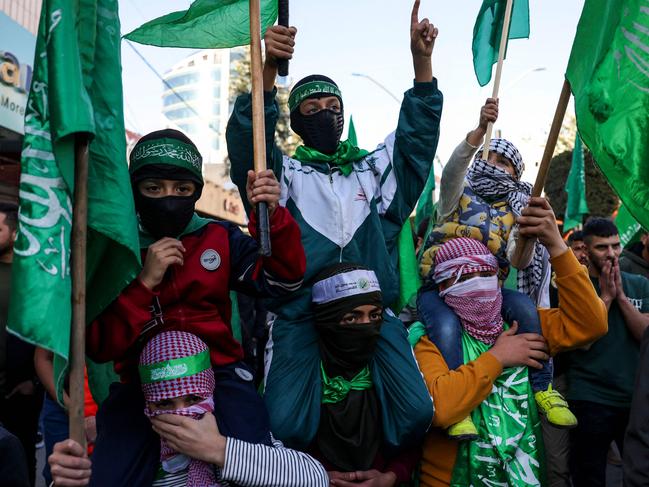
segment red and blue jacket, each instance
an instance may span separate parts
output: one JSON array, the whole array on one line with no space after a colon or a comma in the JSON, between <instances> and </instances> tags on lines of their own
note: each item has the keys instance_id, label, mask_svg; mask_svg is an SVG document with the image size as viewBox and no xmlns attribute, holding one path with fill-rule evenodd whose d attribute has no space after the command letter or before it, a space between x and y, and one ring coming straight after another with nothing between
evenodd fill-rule
<instances>
[{"instance_id":1,"label":"red and blue jacket","mask_svg":"<svg viewBox=\"0 0 649 487\"><path fill-rule=\"evenodd\" d=\"M183 266L174 265L169 268L162 282L151 291L138 278L125 288L112 304L87 328L87 356L98 362L114 361L116 371L126 383L137 376L138 357L143 347L151 337L163 331L176 330L194 333L209 345L213 365L226 365L243 359L243 349L232 335L230 290L261 297L276 297L296 290L301 286L306 264L299 227L286 208L278 207L272 216L270 229L272 252L271 257L259 257L256 239L255 218L251 213L249 228L252 237L245 235L235 224L219 221L211 222L194 232L179 238L186 249ZM142 249L142 258L144 262L147 249Z\"/></svg>"}]
</instances>

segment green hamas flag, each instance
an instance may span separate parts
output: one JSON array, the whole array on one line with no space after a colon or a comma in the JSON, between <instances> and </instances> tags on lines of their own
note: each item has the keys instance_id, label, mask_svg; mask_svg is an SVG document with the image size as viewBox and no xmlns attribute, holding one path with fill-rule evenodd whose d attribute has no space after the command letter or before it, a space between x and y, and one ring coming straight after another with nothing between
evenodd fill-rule
<instances>
[{"instance_id":1,"label":"green hamas flag","mask_svg":"<svg viewBox=\"0 0 649 487\"><path fill-rule=\"evenodd\" d=\"M592 153L595 161L628 210L645 228L649 228L649 125L647 116L649 104L649 11L646 0L588 0L585 4L577 29L566 75L574 95L578 129L584 143Z\"/></svg>"},{"instance_id":2,"label":"green hamas flag","mask_svg":"<svg viewBox=\"0 0 649 487\"><path fill-rule=\"evenodd\" d=\"M642 226L636 221L623 204L622 204L619 209L615 219L615 223L618 229L620 238L620 244L624 247L640 239L638 233L642 230Z\"/></svg>"},{"instance_id":3,"label":"green hamas flag","mask_svg":"<svg viewBox=\"0 0 649 487\"><path fill-rule=\"evenodd\" d=\"M250 44L249 0L197 0L192 3L187 11L174 12L150 21L124 36L127 39L138 43L166 47L208 48L226 48ZM276 22L278 11L277 0L260 0L262 34Z\"/></svg>"},{"instance_id":4,"label":"green hamas flag","mask_svg":"<svg viewBox=\"0 0 649 487\"><path fill-rule=\"evenodd\" d=\"M483 2L474 25L472 46L474 70L480 86L486 86L491 80L493 63L497 63L507 0L483 0ZM510 25L508 39L528 38L530 33L529 20L529 0L514 0Z\"/></svg>"},{"instance_id":5,"label":"green hamas flag","mask_svg":"<svg viewBox=\"0 0 649 487\"><path fill-rule=\"evenodd\" d=\"M55 378L60 400L68 361L71 320L70 238L73 212L74 156L75 134L85 134L93 138L89 148L87 282L87 316L89 321L114 300L122 289L136 277L140 265L137 226L127 166L122 101L118 0L81 0L71 3L66 0L43 0L35 57L34 73L25 116L25 132L21 166L19 227L15 247L9 320L9 330L29 342L54 352ZM92 380L92 365L88 364L89 374ZM100 398L106 391L99 391Z\"/></svg>"},{"instance_id":6,"label":"green hamas flag","mask_svg":"<svg viewBox=\"0 0 649 487\"><path fill-rule=\"evenodd\" d=\"M589 213L589 211L586 200L584 159L582 143L578 133L576 136L572 157L572 162L566 183L565 190L567 194L567 200L563 226L563 231L565 232L575 227L582 225L583 221L583 216Z\"/></svg>"}]
</instances>

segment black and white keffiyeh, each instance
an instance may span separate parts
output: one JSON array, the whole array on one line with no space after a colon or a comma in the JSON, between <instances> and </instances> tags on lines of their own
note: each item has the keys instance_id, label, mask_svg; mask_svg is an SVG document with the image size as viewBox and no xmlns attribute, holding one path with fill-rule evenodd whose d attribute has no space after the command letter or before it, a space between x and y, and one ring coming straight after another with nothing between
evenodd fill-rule
<instances>
[{"instance_id":1,"label":"black and white keffiyeh","mask_svg":"<svg viewBox=\"0 0 649 487\"><path fill-rule=\"evenodd\" d=\"M532 185L526 182L520 181L524 166L521 154L513 144L505 139L496 138L490 140L490 150L506 157L513 165L515 174L513 176L507 172L489 163L481 158L483 150L482 146L477 152L474 161L467 172L466 179L470 187L476 194L489 203L506 199L516 217L520 216L523 209L527 206L531 193ZM519 291L530 296L535 303L539 303L542 291L541 286L549 265L549 255L544 246L536 242L533 258L529 266L519 271L517 285Z\"/></svg>"}]
</instances>

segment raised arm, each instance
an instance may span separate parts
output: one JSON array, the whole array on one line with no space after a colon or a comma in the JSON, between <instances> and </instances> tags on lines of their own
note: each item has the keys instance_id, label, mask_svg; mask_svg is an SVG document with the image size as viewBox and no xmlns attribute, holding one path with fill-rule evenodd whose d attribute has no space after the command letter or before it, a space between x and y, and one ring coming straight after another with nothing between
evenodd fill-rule
<instances>
[{"instance_id":1,"label":"raised arm","mask_svg":"<svg viewBox=\"0 0 649 487\"><path fill-rule=\"evenodd\" d=\"M488 123L496 121L498 116L498 99L488 98L485 104L481 109L477 128L469 132L466 137L455 149L444 168L441 176L440 189L437 211L439 222L443 221L456 209L463 190L465 177L472 158L478 148L483 142Z\"/></svg>"},{"instance_id":2,"label":"raised arm","mask_svg":"<svg viewBox=\"0 0 649 487\"><path fill-rule=\"evenodd\" d=\"M595 291L585 267L580 265L561 237L553 211L546 198L530 198L529 206L523 210L522 215L517 220L521 235L530 238L537 238L548 250L551 263L555 271L559 298L559 308L539 309L543 335L547 341L551 355L570 349L586 346L608 332L608 321L606 307Z\"/></svg>"},{"instance_id":3,"label":"raised arm","mask_svg":"<svg viewBox=\"0 0 649 487\"><path fill-rule=\"evenodd\" d=\"M275 130L279 115L279 107L275 98L276 94L275 79L277 72L277 59L282 58L291 59L296 31L295 27L272 26L266 33L264 38L266 57L263 74L264 82L264 102L267 167L273 170L279 179L282 169L282 153L275 143ZM231 165L230 171L232 180L237 186L247 211L251 210L245 196L247 172L253 168L252 107L252 99L250 93L238 96L226 129L226 142Z\"/></svg>"},{"instance_id":4,"label":"raised arm","mask_svg":"<svg viewBox=\"0 0 649 487\"><path fill-rule=\"evenodd\" d=\"M410 29L411 39L410 44L415 75L414 86L405 93L400 112L396 131L387 137L384 144L367 159L372 164L377 178L379 190L377 195L379 213L385 217L384 232L387 241L394 240L417 203L429 174L435 154L439 137L439 127L442 109L443 97L437 86L437 80L433 78L431 57L438 30L426 19L418 20L419 0L416 0L412 12Z\"/></svg>"}]
</instances>

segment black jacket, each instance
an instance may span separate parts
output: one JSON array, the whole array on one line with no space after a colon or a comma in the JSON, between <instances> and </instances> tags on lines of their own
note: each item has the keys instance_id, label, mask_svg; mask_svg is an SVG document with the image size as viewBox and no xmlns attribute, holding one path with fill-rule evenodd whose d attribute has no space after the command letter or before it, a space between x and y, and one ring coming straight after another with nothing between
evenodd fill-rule
<instances>
[{"instance_id":1,"label":"black jacket","mask_svg":"<svg viewBox=\"0 0 649 487\"><path fill-rule=\"evenodd\" d=\"M649 407L649 327L644 333L641 345L640 354L636 376L635 388L631 406L629 421L624 442L624 487L645 487L649 485L649 419L648 415Z\"/></svg>"}]
</instances>

